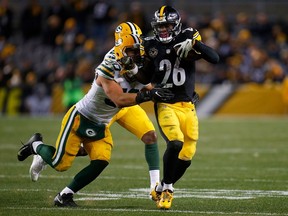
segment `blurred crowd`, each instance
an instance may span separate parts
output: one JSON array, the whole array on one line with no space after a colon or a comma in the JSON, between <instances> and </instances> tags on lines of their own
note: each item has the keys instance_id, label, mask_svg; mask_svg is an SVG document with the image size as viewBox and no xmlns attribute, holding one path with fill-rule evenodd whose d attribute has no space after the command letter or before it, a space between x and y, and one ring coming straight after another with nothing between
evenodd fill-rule
<instances>
[{"instance_id":1,"label":"blurred crowd","mask_svg":"<svg viewBox=\"0 0 288 216\"><path fill-rule=\"evenodd\" d=\"M63 105L68 108L83 95L83 84L90 83L94 77L94 69L102 61L104 54L114 46L114 29L121 22L130 21L139 25L146 37L152 34L150 24L154 11L144 14L142 2L133 1L125 11L121 11L107 1L101 0L96 1L76 0L52 0L44 6L40 4L38 0L30 0L21 10L21 14L17 16L10 5L8 0L1 0L0 7L0 91L1 113L5 113L5 103L8 99L10 89L17 88L21 89L19 112L40 114L48 113L54 84L61 84L64 90ZM288 23L279 17L270 17L263 12L251 15L244 12L227 16L221 13L199 16L195 16L187 11L179 10L182 18L183 28L188 27L196 28L200 32L203 42L217 50L221 58L220 63L215 66L200 60L197 65L197 74L196 79L198 83L217 84L228 82L238 84L250 82L260 83L271 82L282 82L288 74L288 48L287 44L288 28ZM15 20L16 16L19 20Z\"/></svg>"}]
</instances>

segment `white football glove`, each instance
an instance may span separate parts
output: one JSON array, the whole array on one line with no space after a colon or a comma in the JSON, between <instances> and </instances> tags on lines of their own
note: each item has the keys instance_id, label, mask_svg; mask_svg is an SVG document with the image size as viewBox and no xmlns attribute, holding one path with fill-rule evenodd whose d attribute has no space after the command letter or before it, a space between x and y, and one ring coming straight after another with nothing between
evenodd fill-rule
<instances>
[{"instance_id":1,"label":"white football glove","mask_svg":"<svg viewBox=\"0 0 288 216\"><path fill-rule=\"evenodd\" d=\"M185 58L189 55L187 54L192 50L195 43L195 40L191 39L186 39L186 40L173 46L174 48L178 48L177 52L177 56L179 56L181 58Z\"/></svg>"}]
</instances>

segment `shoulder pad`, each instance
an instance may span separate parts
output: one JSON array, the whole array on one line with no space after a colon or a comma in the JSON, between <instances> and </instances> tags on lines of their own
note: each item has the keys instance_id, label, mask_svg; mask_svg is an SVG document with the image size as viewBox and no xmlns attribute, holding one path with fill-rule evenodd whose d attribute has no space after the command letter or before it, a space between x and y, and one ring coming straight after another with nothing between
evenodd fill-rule
<instances>
[{"instance_id":1,"label":"shoulder pad","mask_svg":"<svg viewBox=\"0 0 288 216\"><path fill-rule=\"evenodd\" d=\"M116 59L114 51L114 46L112 49L105 54L104 59L104 60L109 62L110 61L116 61Z\"/></svg>"},{"instance_id":2,"label":"shoulder pad","mask_svg":"<svg viewBox=\"0 0 288 216\"><path fill-rule=\"evenodd\" d=\"M193 39L200 41L202 40L200 39L202 39L200 34L198 30L196 29L194 29L190 27L189 28L183 29L181 33L182 33L188 36L189 37L193 37Z\"/></svg>"},{"instance_id":3,"label":"shoulder pad","mask_svg":"<svg viewBox=\"0 0 288 216\"><path fill-rule=\"evenodd\" d=\"M107 79L114 79L115 72L121 70L121 68L120 64L116 61L115 56L108 53L107 53L104 58L104 59L101 63L96 69L97 74L106 78Z\"/></svg>"}]
</instances>

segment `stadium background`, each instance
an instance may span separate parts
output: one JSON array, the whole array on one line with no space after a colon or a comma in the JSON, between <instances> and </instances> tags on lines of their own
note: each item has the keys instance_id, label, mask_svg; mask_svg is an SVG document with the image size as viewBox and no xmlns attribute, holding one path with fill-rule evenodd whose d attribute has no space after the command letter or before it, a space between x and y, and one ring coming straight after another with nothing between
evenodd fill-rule
<instances>
[{"instance_id":1,"label":"stadium background","mask_svg":"<svg viewBox=\"0 0 288 216\"><path fill-rule=\"evenodd\" d=\"M287 44L288 28L287 1L224 1L209 0L196 1L192 0L166 1L135 1L115 0L105 1L100 7L96 7L97 1L88 0L38 1L1 0L0 17L1 24L0 33L0 114L5 115L46 115L63 113L74 101L68 101L75 96L75 100L88 90L92 79L95 66L100 62L104 55L113 45L113 30L121 21L133 21L141 27L145 35L150 35L150 20L155 10L163 4L173 5L181 14L184 25L197 28L203 37L203 41L217 50L221 57L221 62L216 66L212 66L201 61L198 62L197 87L201 100L198 109L199 116L204 117L212 115L288 115L288 50ZM142 104L147 111L152 113L151 103ZM55 1L60 4L55 8ZM109 13L104 13L106 7ZM101 11L104 11L101 18Z\"/></svg>"}]
</instances>

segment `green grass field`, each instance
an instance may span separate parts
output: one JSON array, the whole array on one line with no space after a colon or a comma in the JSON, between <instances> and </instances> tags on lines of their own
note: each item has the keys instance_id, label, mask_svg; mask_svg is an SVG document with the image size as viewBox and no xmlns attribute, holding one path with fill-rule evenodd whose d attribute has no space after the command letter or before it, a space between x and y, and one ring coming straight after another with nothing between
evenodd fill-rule
<instances>
[{"instance_id":1,"label":"green grass field","mask_svg":"<svg viewBox=\"0 0 288 216\"><path fill-rule=\"evenodd\" d=\"M148 215L175 215L179 216L194 215L246 215L273 216L288 215L288 118L214 118L200 120L200 137L196 154L191 165L184 176L175 186L174 200L172 208L168 211L158 210L153 202L148 199L149 176L147 166L144 157L144 145L132 135L116 124L111 128L114 135L114 147L110 164L98 179L75 195L75 200L81 207L74 209L57 208L52 205L54 197L71 179L77 172L89 162L87 157L76 158L72 168L65 172L57 172L49 167L44 171L38 182L31 182L28 172L33 157L22 162L17 161L16 153L21 145L20 140L25 141L36 131L43 133L45 143L54 144L62 118L55 117L47 118L34 118L22 117L6 118L1 115L0 122L0 215L20 216L43 215L82 216L97 215L121 216ZM165 148L165 144L159 135L159 142L161 158Z\"/></svg>"}]
</instances>

